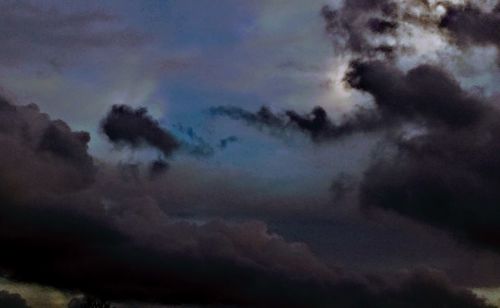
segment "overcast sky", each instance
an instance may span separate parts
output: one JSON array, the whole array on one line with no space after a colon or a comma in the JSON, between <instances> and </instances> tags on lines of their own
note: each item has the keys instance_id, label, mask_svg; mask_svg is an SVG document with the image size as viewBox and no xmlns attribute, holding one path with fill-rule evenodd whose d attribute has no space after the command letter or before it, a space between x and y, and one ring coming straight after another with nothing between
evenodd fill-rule
<instances>
[{"instance_id":1,"label":"overcast sky","mask_svg":"<svg viewBox=\"0 0 500 308\"><path fill-rule=\"evenodd\" d=\"M500 5L494 0L449 1L349 0L232 0L58 1L0 0L0 246L0 307L83 307L91 299L105 301L117 307L161 307L169 305L299 307L492 307L500 306L500 73Z\"/></svg>"}]
</instances>

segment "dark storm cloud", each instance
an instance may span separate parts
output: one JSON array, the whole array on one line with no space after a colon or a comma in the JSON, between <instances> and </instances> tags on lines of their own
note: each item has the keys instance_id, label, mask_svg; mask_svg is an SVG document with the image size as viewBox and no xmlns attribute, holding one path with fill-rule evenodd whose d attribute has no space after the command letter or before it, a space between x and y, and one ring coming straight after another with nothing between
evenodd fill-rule
<instances>
[{"instance_id":1,"label":"dark storm cloud","mask_svg":"<svg viewBox=\"0 0 500 308\"><path fill-rule=\"evenodd\" d=\"M166 157L170 156L180 145L178 140L169 132L160 126L158 122L152 118L147 113L147 109L143 108L134 109L126 105L114 105L110 111L101 123L101 128L104 134L108 137L110 141L118 145L122 144L133 147L149 146L157 149L163 153Z\"/></svg>"},{"instance_id":2,"label":"dark storm cloud","mask_svg":"<svg viewBox=\"0 0 500 308\"><path fill-rule=\"evenodd\" d=\"M339 124L334 123L323 108L317 107L309 114L304 115L293 111L287 111L282 114L275 114L265 107L255 114L235 107L216 107L211 110L213 114L226 116L237 120L241 120L252 126L265 127L276 130L299 130L307 133L314 140L318 141L334 139L355 133L371 131L400 125L409 122L436 126L463 127L475 124L489 111L485 104L478 98L462 90L458 82L450 75L438 67L427 65L421 65L405 73L395 67L389 63L381 61L362 61L358 60L352 61L345 78L346 83L354 89L370 93L374 97L375 110L363 109L359 110Z\"/></svg>"},{"instance_id":3,"label":"dark storm cloud","mask_svg":"<svg viewBox=\"0 0 500 308\"><path fill-rule=\"evenodd\" d=\"M102 11L81 11L67 12L38 2L22 0L16 1L7 0L0 3L0 43L2 47L0 51L0 63L7 66L17 66L35 63L46 63L57 67L73 61L78 57L96 48L111 47L132 47L141 45L146 41L143 36L127 29L119 23L116 16Z\"/></svg>"},{"instance_id":4,"label":"dark storm cloud","mask_svg":"<svg viewBox=\"0 0 500 308\"><path fill-rule=\"evenodd\" d=\"M455 130L451 129L433 129L420 136L407 139L403 137L393 140L397 153L393 156L376 162L366 173L361 188L362 203L367 206L376 206L388 209L449 231L461 239L465 239L498 252L500 245L500 237L498 216L500 196L497 188L500 183L498 176L500 162L496 155L500 138L500 128L497 123L499 119L497 115L485 123L466 129Z\"/></svg>"},{"instance_id":5,"label":"dark storm cloud","mask_svg":"<svg viewBox=\"0 0 500 308\"><path fill-rule=\"evenodd\" d=\"M0 307L11 308L29 308L29 307L24 298L18 294L12 293L2 290L0 290Z\"/></svg>"},{"instance_id":6,"label":"dark storm cloud","mask_svg":"<svg viewBox=\"0 0 500 308\"><path fill-rule=\"evenodd\" d=\"M487 305L477 299L475 296L468 292L450 287L444 278L435 273L423 271L419 272L418 271L404 281L398 286L392 289L390 288L385 292L376 300L372 303L368 302L365 307L416 307L464 307L488 307L493 308L493 306Z\"/></svg>"},{"instance_id":7,"label":"dark storm cloud","mask_svg":"<svg viewBox=\"0 0 500 308\"><path fill-rule=\"evenodd\" d=\"M463 6L448 6L446 13L442 18L439 25L442 29L446 29L451 38L460 46L467 47L477 45L493 45L500 48L500 31L497 30L500 28L500 5L499 3L493 11L487 12L478 7L474 6L471 2Z\"/></svg>"},{"instance_id":8,"label":"dark storm cloud","mask_svg":"<svg viewBox=\"0 0 500 308\"><path fill-rule=\"evenodd\" d=\"M353 88L369 93L373 96L378 111L382 114L382 118L385 123L401 120L408 120L420 122L431 125L444 125L458 128L474 124L484 117L488 109L480 99L462 90L458 82L441 68L429 65L421 65L404 73L390 64L380 61L363 62L359 61L353 61L345 77L346 82Z\"/></svg>"},{"instance_id":9,"label":"dark storm cloud","mask_svg":"<svg viewBox=\"0 0 500 308\"><path fill-rule=\"evenodd\" d=\"M215 152L214 147L203 138L196 133L193 128L184 126L180 124L174 126L178 134L175 135L161 126L156 120L149 116L146 108L139 108L135 109L127 105L114 105L108 114L101 122L101 130L108 138L113 143L118 146L128 146L132 148L137 148L145 146L149 146L158 150L166 157L177 151L185 153L198 158L205 158L213 156Z\"/></svg>"},{"instance_id":10,"label":"dark storm cloud","mask_svg":"<svg viewBox=\"0 0 500 308\"><path fill-rule=\"evenodd\" d=\"M308 115L301 115L290 111L277 115L267 110L265 114L273 121L264 121L262 116L238 109L216 109L217 113L242 120L251 125L282 131L304 131L315 141L333 140L359 132L374 131L387 131L385 142L390 151L381 155L365 173L360 188L361 204L366 208L376 207L389 210L445 230L466 242L498 252L500 247L499 214L500 195L497 188L500 184L500 160L494 155L500 151L500 112L494 107L495 103L463 90L457 80L440 67L429 65L421 65L404 72L387 61L353 61L344 79L353 88L370 94L373 98L375 107L368 117L364 111L356 114L343 124L335 126L324 111L318 108ZM335 182L336 197L346 193L342 182Z\"/></svg>"},{"instance_id":11,"label":"dark storm cloud","mask_svg":"<svg viewBox=\"0 0 500 308\"><path fill-rule=\"evenodd\" d=\"M405 307L431 306L486 307L484 303L469 292L454 287L431 273L412 273L399 278L369 277L357 276L326 265L316 258L305 244L287 242L281 237L270 232L265 224L260 222L229 223L219 220L202 223L172 220L159 207L155 196L146 184L151 182L129 181L117 167L96 163L97 172L90 181L83 170L87 170L89 162L85 145L89 137L83 133L74 132L61 121L52 121L34 106L15 106L2 98L0 106L0 194L0 243L2 250L0 257L0 273L10 279L41 284L84 293L111 301L141 301L168 304L241 304L263 306ZM55 136L52 144L47 144L47 134ZM162 185L177 185L167 181Z\"/></svg>"},{"instance_id":12,"label":"dark storm cloud","mask_svg":"<svg viewBox=\"0 0 500 308\"><path fill-rule=\"evenodd\" d=\"M369 110L362 110L353 117L346 118L343 122L338 124L333 122L322 107L315 107L310 113L302 114L292 110L288 110L279 114L274 113L266 107L262 107L255 113L236 107L227 107L222 106L210 108L211 115L224 116L234 120L238 120L242 121L248 125L260 129L264 129L275 135L282 136L290 132L300 132L304 133L316 142L322 142L339 138L359 132L365 132L373 130L382 124L379 120L378 116Z\"/></svg>"},{"instance_id":13,"label":"dark storm cloud","mask_svg":"<svg viewBox=\"0 0 500 308\"><path fill-rule=\"evenodd\" d=\"M287 243L281 238L269 233L263 223L250 223L231 225L219 221L201 225L170 221L148 194L146 188L138 188L138 181L129 182L120 175L120 171L112 167L100 165L96 176L90 182L84 171L88 166L86 147L81 145L89 140L83 133L72 132L63 122L51 120L34 106L15 106L2 98L0 108L1 125L0 130L0 197L1 201L0 240L3 252L0 257L0 272L9 278L48 285L98 295L106 298L155 301L170 303L198 302L203 303L234 302L239 303L254 301L251 297L259 294L263 290L252 290L252 281L276 276L271 284L280 283L285 287L288 280L303 275L316 279L330 279L330 270L313 256L305 245ZM227 278L235 280L231 291L226 288ZM47 131L56 138L47 145ZM136 187L133 195L129 195L130 187ZM265 296L255 300L266 303ZM51 130L62 130L56 134Z\"/></svg>"},{"instance_id":14,"label":"dark storm cloud","mask_svg":"<svg viewBox=\"0 0 500 308\"><path fill-rule=\"evenodd\" d=\"M95 171L92 157L87 153L87 145L90 136L84 132L73 132L63 121L51 121L46 114L40 113L36 105L20 106L15 107L2 97L0 101L0 117L1 121L0 128L1 138L5 148L2 149L3 153L4 172L5 178L13 177L33 182L52 190L69 190L84 187L94 179ZM23 178L24 174L34 172L34 178ZM68 178L60 181L63 177Z\"/></svg>"},{"instance_id":15,"label":"dark storm cloud","mask_svg":"<svg viewBox=\"0 0 500 308\"><path fill-rule=\"evenodd\" d=\"M483 98L477 97L462 90L458 82L440 68L428 65L422 65L404 73L384 62L364 62L353 64L346 77L350 85L357 89L370 93L385 122L396 122L402 125L410 123L416 126L415 136L409 136L403 133L393 135L386 141L392 146L395 153L380 159L366 172L361 187L362 205L388 209L449 231L461 239L498 251L500 244L499 222L498 218L500 197L496 188L500 183L500 161L496 156L500 140L499 111Z\"/></svg>"},{"instance_id":16,"label":"dark storm cloud","mask_svg":"<svg viewBox=\"0 0 500 308\"><path fill-rule=\"evenodd\" d=\"M321 107L306 115L293 111L275 113L266 108L254 113L235 107L218 107L211 110L213 114L225 116L278 135L303 131L315 141L335 140L357 133L374 131L382 132L388 153L379 154L370 168L365 172L359 188L360 198L363 208L381 208L395 212L449 232L464 242L498 252L500 247L499 214L500 196L497 192L500 184L500 160L496 156L500 148L500 113L494 106L498 104L498 99L482 97L464 90L458 81L440 65L422 64L406 71L398 68L386 52L375 60L371 50L385 46L371 44L370 35L390 33L416 15L409 16L391 1L346 1L340 9L325 7L321 11L326 24L326 29L338 50L348 50L353 59L344 79L351 88L370 94L373 98L374 108L369 110L358 110L339 123L334 122ZM472 45L496 44L498 6L493 12L485 13L472 6L458 7L446 4L448 11L440 22L441 29L447 29L461 44ZM413 24L425 27L434 22L433 27L437 26L440 21L431 19L424 10L423 21L410 20ZM346 188L343 181L334 181L335 196L345 195ZM422 1L416 1L409 5L422 6ZM428 11L432 8L424 5Z\"/></svg>"}]
</instances>

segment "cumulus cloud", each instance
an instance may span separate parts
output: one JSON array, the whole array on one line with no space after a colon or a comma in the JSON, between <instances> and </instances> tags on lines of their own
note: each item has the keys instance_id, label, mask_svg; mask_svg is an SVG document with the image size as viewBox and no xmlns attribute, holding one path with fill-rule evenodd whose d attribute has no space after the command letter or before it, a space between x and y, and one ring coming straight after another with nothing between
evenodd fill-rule
<instances>
[{"instance_id":1,"label":"cumulus cloud","mask_svg":"<svg viewBox=\"0 0 500 308\"><path fill-rule=\"evenodd\" d=\"M380 1L362 0L348 0L339 8L333 8L329 6L324 6L320 12L325 22L325 30L329 35L337 51L342 51L360 56L390 55L395 51L395 47L385 43L378 43L374 42L373 37L377 35L388 34L396 35L395 31L398 27L397 14L398 16L397 3L389 0Z\"/></svg>"}]
</instances>

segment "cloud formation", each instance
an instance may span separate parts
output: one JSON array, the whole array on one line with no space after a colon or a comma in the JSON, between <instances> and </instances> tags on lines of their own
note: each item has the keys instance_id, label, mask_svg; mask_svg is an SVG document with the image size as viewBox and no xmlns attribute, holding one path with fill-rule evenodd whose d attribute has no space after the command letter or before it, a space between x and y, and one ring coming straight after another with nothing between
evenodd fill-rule
<instances>
[{"instance_id":1,"label":"cloud formation","mask_svg":"<svg viewBox=\"0 0 500 308\"><path fill-rule=\"evenodd\" d=\"M304 114L299 113L293 110L288 110L279 114L274 113L268 108L264 106L254 113L238 107L230 106L219 106L210 109L210 113L215 116L224 116L234 120L238 120L242 121L248 125L268 132L277 136L285 136L289 133L300 132L311 138L314 142L323 142L338 139L355 133L372 131L381 125L378 115L370 110L364 109L360 112L352 117L346 117L343 122L337 124L330 118L325 110L321 107L315 107L310 113Z\"/></svg>"},{"instance_id":2,"label":"cloud formation","mask_svg":"<svg viewBox=\"0 0 500 308\"><path fill-rule=\"evenodd\" d=\"M0 132L1 207L0 242L5 251L0 256L0 269L3 275L12 279L33 282L85 293L113 301L142 301L169 304L239 304L269 306L335 305L339 307L398 307L411 304L416 300L430 306L452 304L457 307L487 307L484 303L469 292L454 287L431 273L414 273L390 280L381 277L376 279L355 275L326 265L317 258L305 244L288 242L278 235L271 232L263 222L234 223L217 220L201 223L172 220L159 208L154 196L144 187L123 177L116 167L97 163L87 154L85 144L89 138L83 133L73 132L63 122L51 120L34 106L15 106L3 98L0 113L4 120ZM47 132L54 135L54 144L46 145ZM132 112L131 121L137 120L136 114ZM140 124L145 115L139 112Z\"/></svg>"},{"instance_id":3,"label":"cloud formation","mask_svg":"<svg viewBox=\"0 0 500 308\"><path fill-rule=\"evenodd\" d=\"M497 4L493 10L488 12L472 3L468 3L464 5L449 5L445 14L441 19L439 25L442 29L446 29L454 42L463 47L468 47L476 45L493 45L500 48L500 35L498 29L500 26L500 4Z\"/></svg>"},{"instance_id":4,"label":"cloud formation","mask_svg":"<svg viewBox=\"0 0 500 308\"><path fill-rule=\"evenodd\" d=\"M274 131L304 131L315 141L335 140L358 133L374 131L384 133L384 151L363 174L360 186L360 201L363 208L380 208L393 211L416 220L442 229L469 243L498 252L500 245L500 234L497 227L500 223L497 219L499 198L496 193L499 182L500 161L494 155L500 142L500 113L497 108L499 97L486 97L466 91L457 79L438 64L420 64L406 71L400 69L390 56L374 57L363 52L371 49L365 43L367 24L338 20L345 17L338 12L359 12L361 17L369 19L380 14L398 18L396 12L403 11L393 2L347 1L340 11L325 7L321 12L327 23L326 30L336 39L342 40L354 55L344 78L345 83L353 89L370 95L373 99L373 108L356 110L343 122L335 124L321 107L315 108L311 114L303 115L293 111L275 114L266 109L253 113L233 107L218 107L211 111L259 127L266 127ZM480 13L479 9L469 5L463 7L449 6L439 26L464 31L455 33L458 39L474 45L494 42L493 26L496 21L497 7L492 13ZM475 32L483 28L484 32L475 36ZM474 23L469 27L460 27L464 24ZM405 20L399 18L394 25Z\"/></svg>"},{"instance_id":5,"label":"cloud formation","mask_svg":"<svg viewBox=\"0 0 500 308\"><path fill-rule=\"evenodd\" d=\"M377 161L366 173L361 187L362 201L364 205L373 205L392 210L405 215L450 231L459 237L488 248L497 251L500 238L496 229L499 222L495 219L498 210L497 205L500 200L495 192L498 184L497 173L500 165L493 153L496 153L500 135L499 125L500 113L491 103L478 98L461 90L457 83L445 77L439 69L428 67L418 67L399 80L409 79L415 91L405 94L394 89L400 88L396 85L383 82L373 86L359 87L373 95L377 103L382 108L389 106L391 112L397 111L396 116L403 116L423 126L422 131L412 136L399 135L391 138L387 141L394 146L396 153ZM361 71L359 76L361 85L366 76Z\"/></svg>"},{"instance_id":6,"label":"cloud formation","mask_svg":"<svg viewBox=\"0 0 500 308\"><path fill-rule=\"evenodd\" d=\"M149 116L146 108L133 109L132 107L125 105L114 105L101 123L102 132L108 137L110 141L118 145L122 144L135 148L143 146L149 146L158 150L166 157L169 157L180 145L179 141L169 132L160 126L158 122Z\"/></svg>"},{"instance_id":7,"label":"cloud formation","mask_svg":"<svg viewBox=\"0 0 500 308\"><path fill-rule=\"evenodd\" d=\"M395 51L395 47L386 43L378 43L373 40L374 36L386 34L396 35L395 31L398 27L398 8L397 3L389 0L380 1L362 0L348 0L339 8L335 9L329 6L324 6L321 11L325 24L325 30L331 39L337 51L341 51L359 56L365 56L390 55Z\"/></svg>"},{"instance_id":8,"label":"cloud formation","mask_svg":"<svg viewBox=\"0 0 500 308\"><path fill-rule=\"evenodd\" d=\"M235 177L221 169L207 171L165 160L178 150L215 149L189 128L185 130L191 144L186 143L164 128L143 109L135 109L126 105L114 105L102 121L101 130L113 144L134 148L147 147L158 150L162 155L150 164L130 163L111 164L100 161L88 153L89 133L72 130L64 121L52 119L35 105L19 106L2 97L0 105L0 275L16 280L31 282L77 292L112 302L142 302L168 304L235 305L305 307L488 307L483 300L450 282L440 274L428 269L391 272L392 266L383 275L350 271L327 262L304 243L288 240L278 234L275 225L252 219L256 217L283 222L302 221L318 217L326 224L335 224L330 219L335 213L319 199L301 199L307 187L285 196L266 182L261 190L247 187L253 179ZM302 133L319 143L375 131L390 151L379 152L370 167L362 172L360 185L351 184L351 177L338 177L331 186L336 204L355 188L362 210L387 210L446 231L470 244L498 252L500 240L497 204L500 197L496 192L500 163L495 157L500 141L499 113L494 105L498 99L470 93L440 65L427 63L407 69L398 68L393 46L376 41L386 36L396 37L401 29L400 8L391 1L350 0L339 9L323 8L322 13L328 35L351 61L344 80L352 89L373 97L373 106L359 109L339 120L333 120L321 106L308 113L289 109L276 113L265 107L256 112L237 107L214 107L210 113L235 119L276 135ZM36 12L60 24L76 24L80 38L85 38L92 25L110 22L114 17L96 12L83 16L43 10ZM108 44L102 40L109 37L100 33L90 35L97 41L69 42L85 50ZM53 32L57 26L49 25L48 44L59 46ZM237 139L232 135L215 145L221 150ZM17 295L0 293L0 306L3 297L18 300ZM343 248L354 241L349 236L339 246ZM30 24L24 13L14 16ZM112 46L129 46L125 39ZM356 215L356 224L367 222ZM331 234L321 234L325 241Z\"/></svg>"}]
</instances>

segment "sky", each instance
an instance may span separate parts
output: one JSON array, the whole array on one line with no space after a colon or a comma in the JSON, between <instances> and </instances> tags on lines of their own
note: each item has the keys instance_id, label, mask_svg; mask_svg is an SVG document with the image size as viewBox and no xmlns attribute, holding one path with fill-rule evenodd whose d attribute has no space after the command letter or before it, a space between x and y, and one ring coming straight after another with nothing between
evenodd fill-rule
<instances>
[{"instance_id":1,"label":"sky","mask_svg":"<svg viewBox=\"0 0 500 308\"><path fill-rule=\"evenodd\" d=\"M88 307L96 303L113 307L346 307L500 307L500 110L500 4L495 0L252 0L160 0L124 1L0 0L0 282L0 307Z\"/></svg>"}]
</instances>

